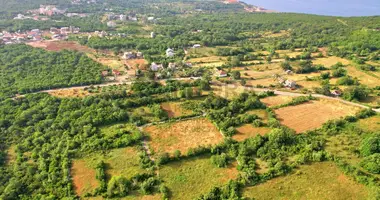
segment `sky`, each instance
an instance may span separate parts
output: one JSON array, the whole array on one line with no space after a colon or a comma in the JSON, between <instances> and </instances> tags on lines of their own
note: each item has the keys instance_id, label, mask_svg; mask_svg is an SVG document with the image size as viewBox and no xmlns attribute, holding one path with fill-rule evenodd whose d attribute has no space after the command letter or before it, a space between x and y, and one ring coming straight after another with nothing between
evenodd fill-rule
<instances>
[{"instance_id":1,"label":"sky","mask_svg":"<svg viewBox=\"0 0 380 200\"><path fill-rule=\"evenodd\" d=\"M267 9L274 10L282 12L293 12L315 14L323 15L344 16L365 16L380 15L380 0L241 0L242 1L254 5L266 8Z\"/></svg>"}]
</instances>

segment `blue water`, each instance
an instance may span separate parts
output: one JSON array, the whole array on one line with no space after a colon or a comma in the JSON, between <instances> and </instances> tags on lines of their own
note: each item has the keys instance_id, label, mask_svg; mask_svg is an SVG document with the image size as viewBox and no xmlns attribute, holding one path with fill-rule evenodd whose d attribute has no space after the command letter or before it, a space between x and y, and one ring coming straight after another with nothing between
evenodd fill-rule
<instances>
[{"instance_id":1,"label":"blue water","mask_svg":"<svg viewBox=\"0 0 380 200\"><path fill-rule=\"evenodd\" d=\"M380 0L241 0L244 2L254 5L277 11L284 12L290 12L305 13L322 15L345 16L365 16L380 15Z\"/></svg>"}]
</instances>

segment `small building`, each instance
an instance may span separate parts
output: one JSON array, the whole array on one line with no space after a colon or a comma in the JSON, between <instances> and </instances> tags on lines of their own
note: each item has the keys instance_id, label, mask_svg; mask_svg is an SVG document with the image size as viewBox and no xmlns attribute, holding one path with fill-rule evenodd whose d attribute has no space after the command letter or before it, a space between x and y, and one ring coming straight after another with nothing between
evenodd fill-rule
<instances>
[{"instance_id":1,"label":"small building","mask_svg":"<svg viewBox=\"0 0 380 200\"><path fill-rule=\"evenodd\" d=\"M150 36L152 37L150 38L155 38L156 36L155 32L151 32Z\"/></svg>"},{"instance_id":2,"label":"small building","mask_svg":"<svg viewBox=\"0 0 380 200\"><path fill-rule=\"evenodd\" d=\"M197 44L193 45L193 48L200 48L202 46L200 44Z\"/></svg>"},{"instance_id":3,"label":"small building","mask_svg":"<svg viewBox=\"0 0 380 200\"><path fill-rule=\"evenodd\" d=\"M297 84L296 83L295 81L291 80L286 80L284 84L285 87L291 88L295 88Z\"/></svg>"},{"instance_id":4,"label":"small building","mask_svg":"<svg viewBox=\"0 0 380 200\"><path fill-rule=\"evenodd\" d=\"M218 70L216 74L216 76L220 78L227 77L228 75L226 71L222 70Z\"/></svg>"},{"instance_id":5,"label":"small building","mask_svg":"<svg viewBox=\"0 0 380 200\"><path fill-rule=\"evenodd\" d=\"M192 63L191 62L187 62L186 61L185 66L190 67L192 67Z\"/></svg>"},{"instance_id":6,"label":"small building","mask_svg":"<svg viewBox=\"0 0 380 200\"><path fill-rule=\"evenodd\" d=\"M339 90L333 90L331 93L332 95L338 97L342 95L342 92Z\"/></svg>"},{"instance_id":7,"label":"small building","mask_svg":"<svg viewBox=\"0 0 380 200\"><path fill-rule=\"evenodd\" d=\"M173 49L170 48L166 50L166 56L169 57L173 57L175 54Z\"/></svg>"},{"instance_id":8,"label":"small building","mask_svg":"<svg viewBox=\"0 0 380 200\"><path fill-rule=\"evenodd\" d=\"M127 20L127 16L122 14L119 16L120 21L126 21Z\"/></svg>"},{"instance_id":9,"label":"small building","mask_svg":"<svg viewBox=\"0 0 380 200\"><path fill-rule=\"evenodd\" d=\"M108 23L107 21L107 26L112 28L115 27L116 27L116 23L113 21L109 21Z\"/></svg>"},{"instance_id":10,"label":"small building","mask_svg":"<svg viewBox=\"0 0 380 200\"><path fill-rule=\"evenodd\" d=\"M294 73L290 70L286 70L285 73L288 75L290 75Z\"/></svg>"},{"instance_id":11,"label":"small building","mask_svg":"<svg viewBox=\"0 0 380 200\"><path fill-rule=\"evenodd\" d=\"M112 70L112 74L115 76L117 76L121 75L121 72L117 70L113 69L115 70Z\"/></svg>"},{"instance_id":12,"label":"small building","mask_svg":"<svg viewBox=\"0 0 380 200\"><path fill-rule=\"evenodd\" d=\"M108 72L109 71L105 70L101 72L102 76L104 77L108 76Z\"/></svg>"},{"instance_id":13,"label":"small building","mask_svg":"<svg viewBox=\"0 0 380 200\"><path fill-rule=\"evenodd\" d=\"M152 21L156 18L152 17L148 17L147 19L148 21Z\"/></svg>"},{"instance_id":14,"label":"small building","mask_svg":"<svg viewBox=\"0 0 380 200\"><path fill-rule=\"evenodd\" d=\"M137 52L136 54L136 58L140 59L144 58L143 53L141 52Z\"/></svg>"},{"instance_id":15,"label":"small building","mask_svg":"<svg viewBox=\"0 0 380 200\"><path fill-rule=\"evenodd\" d=\"M136 58L136 54L132 52L125 52L123 56L121 57L124 59L128 59L126 60L131 59L135 59Z\"/></svg>"},{"instance_id":16,"label":"small building","mask_svg":"<svg viewBox=\"0 0 380 200\"><path fill-rule=\"evenodd\" d=\"M161 64L159 65L153 62L151 65L150 69L153 71L160 71L158 70L163 69L163 65Z\"/></svg>"},{"instance_id":17,"label":"small building","mask_svg":"<svg viewBox=\"0 0 380 200\"><path fill-rule=\"evenodd\" d=\"M168 68L173 70L176 69L176 63L169 63L168 66Z\"/></svg>"}]
</instances>

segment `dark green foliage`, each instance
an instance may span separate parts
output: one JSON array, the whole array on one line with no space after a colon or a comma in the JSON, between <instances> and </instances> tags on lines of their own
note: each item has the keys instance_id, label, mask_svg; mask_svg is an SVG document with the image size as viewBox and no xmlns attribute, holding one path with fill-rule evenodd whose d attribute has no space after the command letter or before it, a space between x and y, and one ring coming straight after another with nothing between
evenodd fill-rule
<instances>
[{"instance_id":1,"label":"dark green foliage","mask_svg":"<svg viewBox=\"0 0 380 200\"><path fill-rule=\"evenodd\" d=\"M349 86L354 85L359 85L359 82L357 78L354 78L350 76L346 76L339 78L337 82L338 85L345 85Z\"/></svg>"},{"instance_id":2,"label":"dark green foliage","mask_svg":"<svg viewBox=\"0 0 380 200\"><path fill-rule=\"evenodd\" d=\"M367 88L363 86L353 86L348 88L343 91L343 98L350 101L355 100L359 101L364 100L368 97L369 93L368 88Z\"/></svg>"},{"instance_id":3,"label":"dark green foliage","mask_svg":"<svg viewBox=\"0 0 380 200\"><path fill-rule=\"evenodd\" d=\"M0 88L0 98L8 96L12 96L18 93L22 94L34 92L41 90L71 86L76 86L100 83L102 79L100 71L105 68L81 53L65 51L59 52L49 52L24 45L7 45L5 46L0 46L0 67L1 71Z\"/></svg>"},{"instance_id":4,"label":"dark green foliage","mask_svg":"<svg viewBox=\"0 0 380 200\"><path fill-rule=\"evenodd\" d=\"M228 163L228 158L226 154L223 153L219 155L215 155L211 156L211 160L212 164L216 166L217 167L222 168L227 167Z\"/></svg>"},{"instance_id":5,"label":"dark green foliage","mask_svg":"<svg viewBox=\"0 0 380 200\"><path fill-rule=\"evenodd\" d=\"M369 136L364 139L361 143L360 148L360 154L365 157L376 153L380 153L380 135L378 134L370 136Z\"/></svg>"},{"instance_id":6,"label":"dark green foliage","mask_svg":"<svg viewBox=\"0 0 380 200\"><path fill-rule=\"evenodd\" d=\"M118 197L123 197L127 195L131 190L131 182L124 177L117 176L113 176L109 182L108 184L107 191L107 196L111 198Z\"/></svg>"},{"instance_id":7,"label":"dark green foliage","mask_svg":"<svg viewBox=\"0 0 380 200\"><path fill-rule=\"evenodd\" d=\"M376 153L374 154L369 156L363 159L360 164L363 168L372 173L379 174L380 174L380 153Z\"/></svg>"},{"instance_id":8,"label":"dark green foliage","mask_svg":"<svg viewBox=\"0 0 380 200\"><path fill-rule=\"evenodd\" d=\"M347 71L343 68L340 67L338 68L337 69L333 71L332 76L338 78L338 77L342 77L346 75L347 73Z\"/></svg>"},{"instance_id":9,"label":"dark green foliage","mask_svg":"<svg viewBox=\"0 0 380 200\"><path fill-rule=\"evenodd\" d=\"M106 191L107 189L107 183L105 170L106 166L107 165L103 162L105 161L100 161L96 166L95 171L96 169L96 179L99 181L100 185L96 190L95 194L100 194Z\"/></svg>"}]
</instances>

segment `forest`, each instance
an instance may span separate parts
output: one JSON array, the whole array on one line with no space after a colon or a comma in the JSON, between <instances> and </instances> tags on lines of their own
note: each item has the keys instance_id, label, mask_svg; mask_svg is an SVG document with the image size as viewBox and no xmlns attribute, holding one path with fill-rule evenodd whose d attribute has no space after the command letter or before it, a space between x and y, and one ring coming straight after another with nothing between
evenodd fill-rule
<instances>
[{"instance_id":1,"label":"forest","mask_svg":"<svg viewBox=\"0 0 380 200\"><path fill-rule=\"evenodd\" d=\"M107 68L92 60L82 53L66 51L58 52L48 52L44 50L34 48L24 45L13 45L9 46L0 46L0 65L1 73L0 92L0 98L10 97L19 94L32 93L37 91L70 86L77 86L100 83L102 82L101 71L102 70Z\"/></svg>"}]
</instances>

